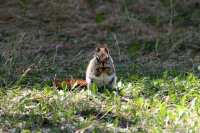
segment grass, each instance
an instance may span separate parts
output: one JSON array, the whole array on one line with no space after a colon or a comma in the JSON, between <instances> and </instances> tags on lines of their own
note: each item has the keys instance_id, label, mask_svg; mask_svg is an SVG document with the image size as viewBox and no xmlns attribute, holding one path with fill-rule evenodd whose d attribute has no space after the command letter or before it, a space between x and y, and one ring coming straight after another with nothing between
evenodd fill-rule
<instances>
[{"instance_id":1,"label":"grass","mask_svg":"<svg viewBox=\"0 0 200 133\"><path fill-rule=\"evenodd\" d=\"M164 72L161 76L157 77L153 76L147 77L137 75L133 75L125 80L120 80L118 83L118 91L116 90L99 92L94 88L91 90L84 90L74 89L73 91L61 90L57 90L53 87L48 85L41 86L39 83L32 86L20 85L14 85L10 88L5 87L1 87L0 92L0 113L1 117L0 122L0 128L2 132L46 132L62 132L60 131L69 132L150 132L199 132L200 128L200 95L199 91L200 87L200 82L198 78L191 73L181 74L175 74L171 72Z\"/></svg>"},{"instance_id":2,"label":"grass","mask_svg":"<svg viewBox=\"0 0 200 133\"><path fill-rule=\"evenodd\" d=\"M147 132L200 132L200 83L198 75L199 56L189 57L187 55L191 46L198 47L199 37L199 2L195 1L167 0L153 1L145 0L141 1L126 0L122 1L102 0L58 1L34 1L21 0L17 1L8 1L2 2L2 7L1 11L3 17L0 18L2 25L0 29L0 132L21 132L25 133L34 132ZM118 90L105 90L101 91L94 87L90 90L81 90L77 88L70 90L58 90L53 87L51 81L56 76L63 79L79 78L83 79L85 75L85 69L88 62L92 55L92 49L100 42L105 42L109 45L116 67L118 78Z\"/></svg>"}]
</instances>

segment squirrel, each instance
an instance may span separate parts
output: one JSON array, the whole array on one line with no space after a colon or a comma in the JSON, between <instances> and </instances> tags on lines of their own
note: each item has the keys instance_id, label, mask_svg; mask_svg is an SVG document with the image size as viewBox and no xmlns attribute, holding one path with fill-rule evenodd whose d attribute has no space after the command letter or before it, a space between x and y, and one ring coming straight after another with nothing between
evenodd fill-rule
<instances>
[{"instance_id":1,"label":"squirrel","mask_svg":"<svg viewBox=\"0 0 200 133\"><path fill-rule=\"evenodd\" d=\"M65 82L69 89L71 89L75 84L75 87L84 88L90 88L94 82L95 84L96 82L97 87L102 87L115 88L117 78L115 68L112 57L110 55L109 49L105 46L101 46L103 47L97 47L95 51L95 53L93 57L90 61L87 67L86 72L86 80L78 79L67 79L63 81L62 80L54 79L53 83L58 89L62 89L62 82Z\"/></svg>"},{"instance_id":2,"label":"squirrel","mask_svg":"<svg viewBox=\"0 0 200 133\"><path fill-rule=\"evenodd\" d=\"M87 67L86 72L86 77L87 87L90 88L94 82L95 84L96 82L97 87L102 87L115 88L117 78L114 64L113 60L110 54L109 50L106 46L96 47L95 53L93 57L90 61Z\"/></svg>"}]
</instances>

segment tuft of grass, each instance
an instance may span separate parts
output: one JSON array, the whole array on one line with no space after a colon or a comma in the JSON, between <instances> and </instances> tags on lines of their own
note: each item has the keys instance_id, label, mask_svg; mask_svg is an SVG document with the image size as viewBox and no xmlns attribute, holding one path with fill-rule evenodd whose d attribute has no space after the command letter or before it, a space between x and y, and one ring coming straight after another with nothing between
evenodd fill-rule
<instances>
[{"instance_id":1,"label":"tuft of grass","mask_svg":"<svg viewBox=\"0 0 200 133\"><path fill-rule=\"evenodd\" d=\"M104 20L105 22L105 17L106 19L105 14L106 13L97 13L95 19L96 23L99 24L103 22Z\"/></svg>"}]
</instances>

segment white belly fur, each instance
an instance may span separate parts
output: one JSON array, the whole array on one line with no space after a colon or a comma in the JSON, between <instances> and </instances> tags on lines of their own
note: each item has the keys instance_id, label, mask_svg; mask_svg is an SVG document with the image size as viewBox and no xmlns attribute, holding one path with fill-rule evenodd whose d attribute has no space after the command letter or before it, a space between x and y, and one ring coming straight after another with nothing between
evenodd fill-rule
<instances>
[{"instance_id":1,"label":"white belly fur","mask_svg":"<svg viewBox=\"0 0 200 133\"><path fill-rule=\"evenodd\" d=\"M115 74L109 75L105 74L107 73L102 73L101 75L97 77L95 75L95 81L99 86L108 85L109 84L112 79L113 81L113 77L115 77Z\"/></svg>"}]
</instances>

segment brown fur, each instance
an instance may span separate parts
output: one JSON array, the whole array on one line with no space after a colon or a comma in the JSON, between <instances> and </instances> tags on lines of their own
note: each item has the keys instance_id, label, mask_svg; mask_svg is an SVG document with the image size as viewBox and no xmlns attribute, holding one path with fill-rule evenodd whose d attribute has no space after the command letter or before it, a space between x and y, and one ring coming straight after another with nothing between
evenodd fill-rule
<instances>
[{"instance_id":1,"label":"brown fur","mask_svg":"<svg viewBox=\"0 0 200 133\"><path fill-rule=\"evenodd\" d=\"M69 89L71 89L75 84L75 87L82 88L83 88L87 87L87 83L86 80L78 80L80 79L72 80L68 79L64 80L59 80L57 79L53 81L54 85L59 89L63 89L61 84L63 83L61 82L65 82L68 88Z\"/></svg>"}]
</instances>

